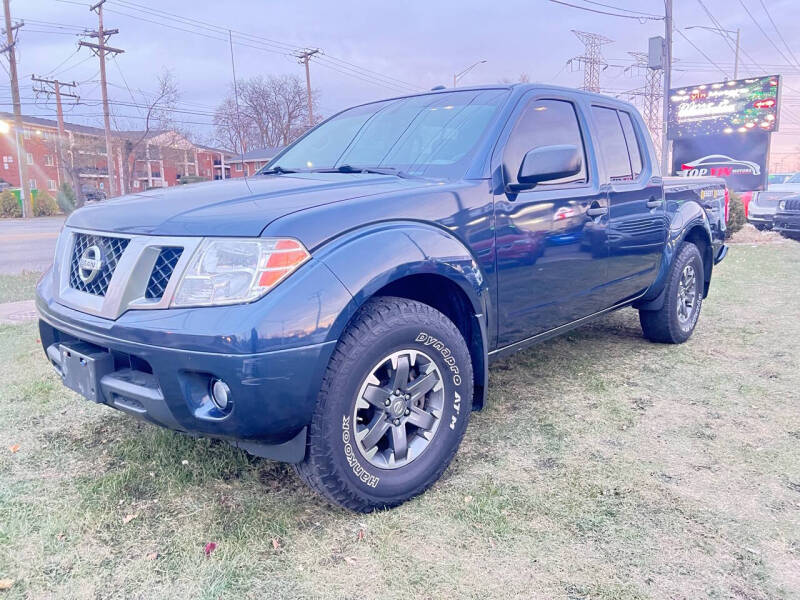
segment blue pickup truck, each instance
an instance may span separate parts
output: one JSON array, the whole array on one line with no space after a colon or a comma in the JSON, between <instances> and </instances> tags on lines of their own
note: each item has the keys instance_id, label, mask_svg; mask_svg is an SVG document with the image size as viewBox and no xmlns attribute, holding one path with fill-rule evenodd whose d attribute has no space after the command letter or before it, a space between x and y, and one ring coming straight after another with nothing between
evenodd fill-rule
<instances>
[{"instance_id":1,"label":"blue pickup truck","mask_svg":"<svg viewBox=\"0 0 800 600\"><path fill-rule=\"evenodd\" d=\"M644 336L655 342L680 343L690 338L709 288L713 266L723 259L725 183L715 179L663 178L643 120L630 104L598 95L542 85L511 85L444 90L370 103L343 111L308 132L252 177L144 192L78 210L69 217L59 239L53 267L38 284L37 303L43 348L65 385L89 399L173 430L222 439L255 455L293 463L302 479L331 501L359 512L395 506L431 487L447 467L463 438L471 412L485 404L490 361L624 307L638 308Z\"/></svg>"}]
</instances>

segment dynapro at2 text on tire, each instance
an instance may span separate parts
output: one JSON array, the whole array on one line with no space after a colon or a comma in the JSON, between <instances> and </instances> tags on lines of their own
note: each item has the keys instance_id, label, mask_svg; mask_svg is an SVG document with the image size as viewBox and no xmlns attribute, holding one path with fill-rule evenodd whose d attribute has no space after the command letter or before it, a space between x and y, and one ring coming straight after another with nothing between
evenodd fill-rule
<instances>
[{"instance_id":1,"label":"dynapro at2 text on tire","mask_svg":"<svg viewBox=\"0 0 800 600\"><path fill-rule=\"evenodd\" d=\"M430 306L402 298L383 297L371 300L362 307L339 341L327 370L310 427L306 458L295 467L304 481L331 501L351 509L364 512L397 505L423 492L439 478L452 459L466 430L472 404L473 374L469 351L460 332L448 318Z\"/></svg>"}]
</instances>

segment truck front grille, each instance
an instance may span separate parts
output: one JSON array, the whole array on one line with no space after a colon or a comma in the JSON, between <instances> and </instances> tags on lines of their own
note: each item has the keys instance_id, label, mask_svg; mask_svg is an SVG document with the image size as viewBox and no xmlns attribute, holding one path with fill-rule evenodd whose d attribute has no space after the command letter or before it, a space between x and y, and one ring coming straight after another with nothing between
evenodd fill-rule
<instances>
[{"instance_id":1,"label":"truck front grille","mask_svg":"<svg viewBox=\"0 0 800 600\"><path fill-rule=\"evenodd\" d=\"M785 211L800 211L800 198L793 198L785 200Z\"/></svg>"},{"instance_id":2,"label":"truck front grille","mask_svg":"<svg viewBox=\"0 0 800 600\"><path fill-rule=\"evenodd\" d=\"M147 285L145 297L149 299L161 299L164 293L175 268L183 252L183 247L166 247L161 249Z\"/></svg>"},{"instance_id":3,"label":"truck front grille","mask_svg":"<svg viewBox=\"0 0 800 600\"><path fill-rule=\"evenodd\" d=\"M117 265L125 249L129 243L129 239L81 233L76 233L70 259L70 273L69 280L71 288L97 296L105 296L110 282ZM81 262L85 258L97 258L100 262L99 268L95 269L82 267Z\"/></svg>"}]
</instances>

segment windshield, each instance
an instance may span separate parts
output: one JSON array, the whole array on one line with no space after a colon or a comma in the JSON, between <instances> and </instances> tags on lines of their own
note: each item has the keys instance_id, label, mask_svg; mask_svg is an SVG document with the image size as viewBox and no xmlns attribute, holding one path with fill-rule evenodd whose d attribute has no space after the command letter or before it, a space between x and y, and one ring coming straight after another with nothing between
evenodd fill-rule
<instances>
[{"instance_id":1,"label":"windshield","mask_svg":"<svg viewBox=\"0 0 800 600\"><path fill-rule=\"evenodd\" d=\"M786 183L800 183L800 173L798 173L790 177Z\"/></svg>"},{"instance_id":2,"label":"windshield","mask_svg":"<svg viewBox=\"0 0 800 600\"><path fill-rule=\"evenodd\" d=\"M505 99L508 90L466 90L462 91L417 96L374 103L345 111L319 126L265 167L265 171L278 168L285 170L323 170L344 167L393 169L410 175L444 178L456 178L463 175L478 143Z\"/></svg>"}]
</instances>

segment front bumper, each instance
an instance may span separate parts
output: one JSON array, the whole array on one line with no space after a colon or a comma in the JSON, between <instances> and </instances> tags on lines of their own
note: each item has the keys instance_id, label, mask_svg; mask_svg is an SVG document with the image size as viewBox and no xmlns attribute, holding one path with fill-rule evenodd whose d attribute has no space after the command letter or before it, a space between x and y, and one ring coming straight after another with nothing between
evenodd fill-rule
<instances>
[{"instance_id":1,"label":"front bumper","mask_svg":"<svg viewBox=\"0 0 800 600\"><path fill-rule=\"evenodd\" d=\"M756 225L763 225L770 228L773 224L773 220L774 214L762 213L758 213L754 214L751 209L746 220L750 223Z\"/></svg>"},{"instance_id":2,"label":"front bumper","mask_svg":"<svg viewBox=\"0 0 800 600\"><path fill-rule=\"evenodd\" d=\"M776 213L773 225L773 229L783 234L789 234L795 236L800 235L800 213L796 212L785 212L781 213Z\"/></svg>"},{"instance_id":3,"label":"front bumper","mask_svg":"<svg viewBox=\"0 0 800 600\"><path fill-rule=\"evenodd\" d=\"M49 359L58 372L64 377L60 347L78 348L98 356L111 356L98 379L96 401L167 428L188 433L224 439L257 455L289 462L301 461L305 451L305 428L310 420L323 373L335 345L335 341L254 354L237 354L194 351L169 346L170 333L165 330L161 344L156 345L121 339L76 325L76 320L81 313L54 303L46 303L40 297L37 302L41 341ZM221 378L230 387L230 409L222 413L216 408L209 395L210 381Z\"/></svg>"}]
</instances>

